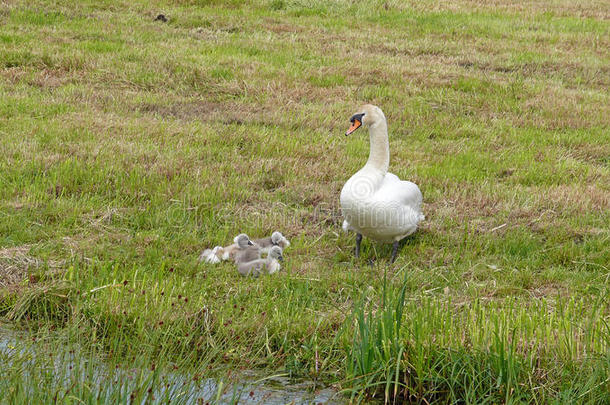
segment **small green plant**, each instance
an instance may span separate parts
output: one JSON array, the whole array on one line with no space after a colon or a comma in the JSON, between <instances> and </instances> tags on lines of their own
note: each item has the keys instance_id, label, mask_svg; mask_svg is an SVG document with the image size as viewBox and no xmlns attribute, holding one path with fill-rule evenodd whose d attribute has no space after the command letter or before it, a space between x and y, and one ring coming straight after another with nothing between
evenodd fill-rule
<instances>
[{"instance_id":1,"label":"small green plant","mask_svg":"<svg viewBox=\"0 0 610 405\"><path fill-rule=\"evenodd\" d=\"M286 1L284 0L272 0L269 4L270 9L275 11L284 10L286 7Z\"/></svg>"},{"instance_id":2,"label":"small green plant","mask_svg":"<svg viewBox=\"0 0 610 405\"><path fill-rule=\"evenodd\" d=\"M366 307L366 295L364 295L354 310L353 316L354 336L350 346L345 349L349 352L346 364L346 371L347 379L352 387L352 395L374 394L378 391L382 391L386 402L393 398L395 399L402 384L400 363L405 349L401 341L401 329L405 302L406 282L398 292L389 287L384 275L383 291L380 306L368 305L368 311Z\"/></svg>"}]
</instances>

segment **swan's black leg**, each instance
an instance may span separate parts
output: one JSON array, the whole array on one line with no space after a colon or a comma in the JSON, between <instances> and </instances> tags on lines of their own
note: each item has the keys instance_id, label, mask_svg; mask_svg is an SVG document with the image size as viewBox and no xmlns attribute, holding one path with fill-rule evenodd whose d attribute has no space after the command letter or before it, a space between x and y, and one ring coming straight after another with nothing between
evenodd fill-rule
<instances>
[{"instance_id":1,"label":"swan's black leg","mask_svg":"<svg viewBox=\"0 0 610 405\"><path fill-rule=\"evenodd\" d=\"M357 233L356 236L356 244L355 257L358 258L360 253L360 247L362 239L362 234Z\"/></svg>"},{"instance_id":2,"label":"swan's black leg","mask_svg":"<svg viewBox=\"0 0 610 405\"><path fill-rule=\"evenodd\" d=\"M399 243L398 241L394 241L393 243L393 247L391 259L391 263L394 263L395 260L397 255Z\"/></svg>"}]
</instances>

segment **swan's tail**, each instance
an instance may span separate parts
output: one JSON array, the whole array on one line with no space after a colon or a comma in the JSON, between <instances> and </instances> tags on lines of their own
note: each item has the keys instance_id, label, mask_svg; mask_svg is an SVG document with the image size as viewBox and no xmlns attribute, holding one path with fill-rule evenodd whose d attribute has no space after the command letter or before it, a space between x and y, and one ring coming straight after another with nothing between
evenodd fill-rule
<instances>
[{"instance_id":1,"label":"swan's tail","mask_svg":"<svg viewBox=\"0 0 610 405\"><path fill-rule=\"evenodd\" d=\"M221 246L217 246L212 249L207 249L203 251L199 257L199 262L203 261L207 263L210 263L215 264L220 262L223 254L223 249Z\"/></svg>"},{"instance_id":2,"label":"swan's tail","mask_svg":"<svg viewBox=\"0 0 610 405\"><path fill-rule=\"evenodd\" d=\"M347 233L348 232L353 230L353 229L347 220L344 220L342 226L342 230Z\"/></svg>"}]
</instances>

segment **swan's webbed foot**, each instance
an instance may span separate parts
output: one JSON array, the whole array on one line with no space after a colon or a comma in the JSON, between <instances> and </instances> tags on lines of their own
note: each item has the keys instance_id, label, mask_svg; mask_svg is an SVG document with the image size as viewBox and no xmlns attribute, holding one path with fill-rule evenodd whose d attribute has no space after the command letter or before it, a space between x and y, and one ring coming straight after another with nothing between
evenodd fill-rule
<instances>
[{"instance_id":1,"label":"swan's webbed foot","mask_svg":"<svg viewBox=\"0 0 610 405\"><path fill-rule=\"evenodd\" d=\"M358 233L356 235L356 242L355 257L358 258L360 254L360 247L362 239L362 234Z\"/></svg>"},{"instance_id":2,"label":"swan's webbed foot","mask_svg":"<svg viewBox=\"0 0 610 405\"><path fill-rule=\"evenodd\" d=\"M394 241L393 243L393 247L391 259L391 263L394 263L396 259L397 254L399 245L399 241Z\"/></svg>"}]
</instances>

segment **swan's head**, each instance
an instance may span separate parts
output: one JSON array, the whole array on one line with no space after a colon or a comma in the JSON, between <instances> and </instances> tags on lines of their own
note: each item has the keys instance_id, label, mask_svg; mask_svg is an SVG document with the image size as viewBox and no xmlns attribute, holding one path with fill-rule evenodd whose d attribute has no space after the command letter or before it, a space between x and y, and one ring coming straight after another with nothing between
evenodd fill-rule
<instances>
[{"instance_id":1,"label":"swan's head","mask_svg":"<svg viewBox=\"0 0 610 405\"><path fill-rule=\"evenodd\" d=\"M272 233L271 237L271 241L273 245L279 246L283 248L290 246L290 242L283 236L281 232L277 231L276 231Z\"/></svg>"},{"instance_id":2,"label":"swan's head","mask_svg":"<svg viewBox=\"0 0 610 405\"><path fill-rule=\"evenodd\" d=\"M238 234L234 239L234 243L236 243L237 244L239 248L244 249L248 247L249 246L253 246L254 244L253 243L246 234Z\"/></svg>"},{"instance_id":3,"label":"swan's head","mask_svg":"<svg viewBox=\"0 0 610 405\"><path fill-rule=\"evenodd\" d=\"M380 108L370 104L366 104L359 109L359 111L350 118L351 125L349 129L347 130L346 135L349 135L355 131L362 126L373 126L381 122L385 122L385 116Z\"/></svg>"},{"instance_id":4,"label":"swan's head","mask_svg":"<svg viewBox=\"0 0 610 405\"><path fill-rule=\"evenodd\" d=\"M277 246L273 246L269 252L268 256L273 259L280 260L278 261L283 261L283 252L281 247Z\"/></svg>"}]
</instances>

